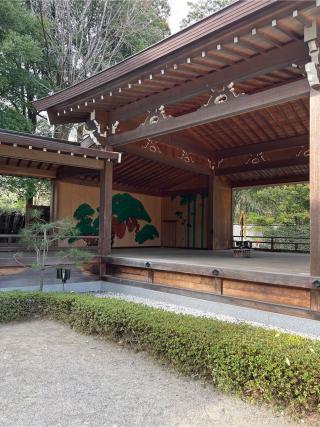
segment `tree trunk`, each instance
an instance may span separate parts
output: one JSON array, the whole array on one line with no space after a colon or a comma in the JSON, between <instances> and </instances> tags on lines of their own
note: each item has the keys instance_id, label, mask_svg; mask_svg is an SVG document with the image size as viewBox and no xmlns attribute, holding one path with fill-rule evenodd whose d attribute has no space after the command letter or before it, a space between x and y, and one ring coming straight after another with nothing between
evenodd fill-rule
<instances>
[{"instance_id":1,"label":"tree trunk","mask_svg":"<svg viewBox=\"0 0 320 427\"><path fill-rule=\"evenodd\" d=\"M25 226L29 225L30 223L30 214L33 203L33 198L28 198L26 202L25 213Z\"/></svg>"},{"instance_id":2,"label":"tree trunk","mask_svg":"<svg viewBox=\"0 0 320 427\"><path fill-rule=\"evenodd\" d=\"M41 269L40 272L40 292L44 291L43 290L44 282L44 269Z\"/></svg>"}]
</instances>

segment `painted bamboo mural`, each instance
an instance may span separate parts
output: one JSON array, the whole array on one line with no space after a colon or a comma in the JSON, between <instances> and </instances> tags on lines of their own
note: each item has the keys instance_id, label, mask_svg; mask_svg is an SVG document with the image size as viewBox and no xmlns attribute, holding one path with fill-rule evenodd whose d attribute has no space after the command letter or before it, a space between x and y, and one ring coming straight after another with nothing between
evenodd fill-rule
<instances>
[{"instance_id":1,"label":"painted bamboo mural","mask_svg":"<svg viewBox=\"0 0 320 427\"><path fill-rule=\"evenodd\" d=\"M180 245L189 248L205 247L204 235L205 231L205 217L206 219L205 210L206 209L205 202L205 198L208 196L204 193L192 193L194 194L181 195L180 198L179 204L183 209L175 211L175 215L178 219L180 225L184 226L184 238ZM172 197L172 202L176 197Z\"/></svg>"}]
</instances>

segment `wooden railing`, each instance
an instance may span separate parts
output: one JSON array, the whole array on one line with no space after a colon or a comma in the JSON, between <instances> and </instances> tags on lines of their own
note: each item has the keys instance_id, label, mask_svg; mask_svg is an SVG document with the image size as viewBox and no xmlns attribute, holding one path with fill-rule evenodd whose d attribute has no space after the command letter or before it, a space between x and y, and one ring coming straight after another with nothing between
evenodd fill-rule
<instances>
[{"instance_id":1,"label":"wooden railing","mask_svg":"<svg viewBox=\"0 0 320 427\"><path fill-rule=\"evenodd\" d=\"M291 237L293 236L268 236L268 237L252 235L249 235L244 239L252 242L253 249L266 251L279 252L296 252L307 253L309 252L310 238L303 236ZM23 248L23 245L19 241L21 237L19 234L0 234L0 250L8 249ZM97 236L84 236L80 235L75 238L89 240L98 241L99 237ZM235 248L237 243L242 237L238 235L233 235L233 244ZM98 246L93 244L87 246Z\"/></svg>"},{"instance_id":2,"label":"wooden railing","mask_svg":"<svg viewBox=\"0 0 320 427\"><path fill-rule=\"evenodd\" d=\"M310 238L305 236L295 236L297 237L289 236L259 236L249 235L244 239L252 242L252 247L257 250L269 251L276 252L293 252L308 253L310 245ZM237 243L241 238L241 236L235 235L233 237L233 244L235 248Z\"/></svg>"}]
</instances>

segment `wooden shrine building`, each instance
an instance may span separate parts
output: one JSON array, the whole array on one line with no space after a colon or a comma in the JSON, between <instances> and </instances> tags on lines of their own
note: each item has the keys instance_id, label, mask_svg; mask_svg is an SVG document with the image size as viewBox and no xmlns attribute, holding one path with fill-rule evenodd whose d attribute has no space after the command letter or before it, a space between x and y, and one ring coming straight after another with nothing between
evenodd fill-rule
<instances>
[{"instance_id":1,"label":"wooden shrine building","mask_svg":"<svg viewBox=\"0 0 320 427\"><path fill-rule=\"evenodd\" d=\"M320 1L241 0L110 68L67 89L35 102L38 111L46 111L51 124L86 123L88 135L79 145L24 135L21 143L8 133L0 133L0 173L16 173L20 169L31 176L46 176L52 179L55 188L54 217L74 216L78 220L100 217L99 244L103 276L121 283L134 283L143 286L189 290L225 302L320 319L320 82L319 59L320 27ZM310 181L311 244L310 259L307 255L258 253L248 260L232 258L232 188ZM7 157L18 159L7 163Z\"/></svg>"}]
</instances>

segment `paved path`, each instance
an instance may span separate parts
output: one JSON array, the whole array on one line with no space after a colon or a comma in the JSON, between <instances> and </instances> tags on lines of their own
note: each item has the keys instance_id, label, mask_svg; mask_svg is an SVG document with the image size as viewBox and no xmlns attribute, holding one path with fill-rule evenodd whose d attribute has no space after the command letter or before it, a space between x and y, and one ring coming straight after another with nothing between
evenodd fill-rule
<instances>
[{"instance_id":1,"label":"paved path","mask_svg":"<svg viewBox=\"0 0 320 427\"><path fill-rule=\"evenodd\" d=\"M97 338L80 335L63 325L49 321L36 320L31 322L15 323L0 326L0 426L96 426L197 426L201 427L212 426L250 426L257 427L269 426L276 427L297 425L282 417L278 417L270 410L245 404L240 400L217 392L210 386L205 387L198 382L182 377L161 366L143 353L137 353L113 343L103 341Z\"/></svg>"},{"instance_id":2,"label":"paved path","mask_svg":"<svg viewBox=\"0 0 320 427\"><path fill-rule=\"evenodd\" d=\"M30 287L39 286L39 272L35 270L23 268L0 268L0 288ZM86 271L72 266L71 273L71 277L69 283L79 283L90 282L98 280L98 276ZM45 271L44 280L44 284L50 285L54 285L61 284L61 280L56 278L56 268L50 268Z\"/></svg>"}]
</instances>

